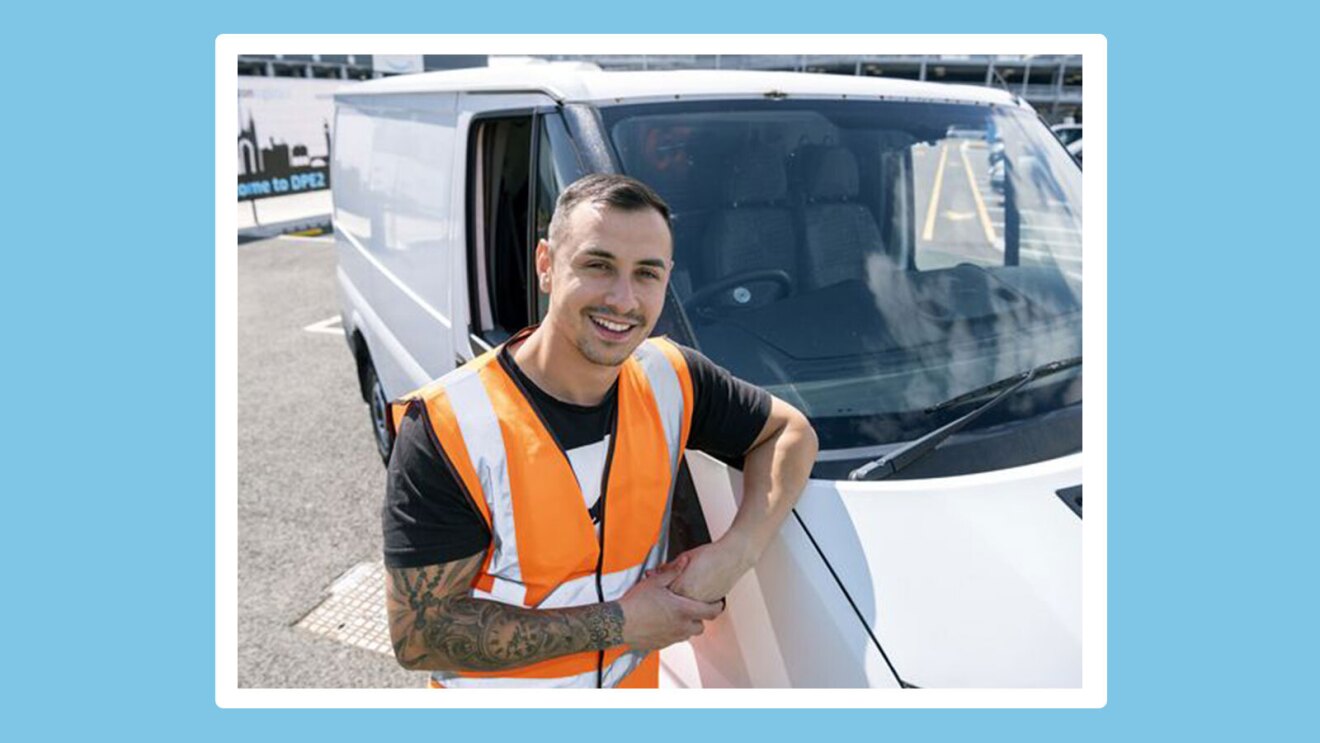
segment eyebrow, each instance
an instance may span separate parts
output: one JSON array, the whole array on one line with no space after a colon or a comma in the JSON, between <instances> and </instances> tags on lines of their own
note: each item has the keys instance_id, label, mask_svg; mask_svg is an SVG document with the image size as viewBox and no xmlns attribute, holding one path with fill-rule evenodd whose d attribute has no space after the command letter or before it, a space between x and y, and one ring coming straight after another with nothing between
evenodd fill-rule
<instances>
[{"instance_id":1,"label":"eyebrow","mask_svg":"<svg viewBox=\"0 0 1320 743\"><path fill-rule=\"evenodd\" d=\"M612 260L617 260L617 256L606 250L599 248L589 248L583 251L583 255L604 258ZM639 261L639 264L658 268L667 269L668 267L665 261L655 258L647 258Z\"/></svg>"}]
</instances>

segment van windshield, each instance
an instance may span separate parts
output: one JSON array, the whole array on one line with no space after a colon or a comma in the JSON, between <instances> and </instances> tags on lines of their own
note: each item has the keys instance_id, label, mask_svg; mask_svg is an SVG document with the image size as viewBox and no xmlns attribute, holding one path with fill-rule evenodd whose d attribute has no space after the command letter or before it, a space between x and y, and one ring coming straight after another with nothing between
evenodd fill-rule
<instances>
[{"instance_id":1,"label":"van windshield","mask_svg":"<svg viewBox=\"0 0 1320 743\"><path fill-rule=\"evenodd\" d=\"M603 107L602 119L623 171L653 186L672 207L676 258L671 287L695 345L718 364L799 407L811 418L825 450L909 441L965 410L925 411L961 393L1047 362L1080 355L1082 277L1080 171L1050 131L1032 113L1014 107L933 102L789 99L681 102ZM1034 384L985 426L1026 420L1080 402L1080 370Z\"/></svg>"}]
</instances>

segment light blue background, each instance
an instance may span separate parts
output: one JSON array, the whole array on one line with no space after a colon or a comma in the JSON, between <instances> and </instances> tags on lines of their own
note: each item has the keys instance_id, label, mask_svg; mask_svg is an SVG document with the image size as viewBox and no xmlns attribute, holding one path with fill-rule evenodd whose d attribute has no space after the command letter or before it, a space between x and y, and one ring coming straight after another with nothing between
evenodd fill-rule
<instances>
[{"instance_id":1,"label":"light blue background","mask_svg":"<svg viewBox=\"0 0 1320 743\"><path fill-rule=\"evenodd\" d=\"M3 129L4 249L0 272L4 332L3 523L5 563L3 733L8 739L356 740L419 736L437 739L741 739L1080 740L1275 737L1291 732L1313 686L1316 486L1298 474L1316 460L1313 344L1317 299L1315 64L1314 26L1281 3L1204 4L1173 12L1157 4L926 2L787 3L349 2L72 5L28 2L7 11ZM224 711L213 706L213 285L214 36L223 32L612 32L1099 32L1109 39L1109 704L1099 711L664 711L640 712Z\"/></svg>"}]
</instances>

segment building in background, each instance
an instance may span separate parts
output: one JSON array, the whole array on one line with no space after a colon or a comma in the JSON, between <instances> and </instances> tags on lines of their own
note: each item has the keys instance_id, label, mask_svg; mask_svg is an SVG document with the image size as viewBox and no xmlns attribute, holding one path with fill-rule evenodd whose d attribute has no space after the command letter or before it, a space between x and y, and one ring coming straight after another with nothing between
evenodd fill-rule
<instances>
[{"instance_id":1,"label":"building in background","mask_svg":"<svg viewBox=\"0 0 1320 743\"><path fill-rule=\"evenodd\" d=\"M370 54L326 55L315 54L309 55L261 54L257 55L238 55L238 72L239 76L256 76L317 79L364 80L397 74L486 66L489 58L485 55L374 55Z\"/></svg>"}]
</instances>

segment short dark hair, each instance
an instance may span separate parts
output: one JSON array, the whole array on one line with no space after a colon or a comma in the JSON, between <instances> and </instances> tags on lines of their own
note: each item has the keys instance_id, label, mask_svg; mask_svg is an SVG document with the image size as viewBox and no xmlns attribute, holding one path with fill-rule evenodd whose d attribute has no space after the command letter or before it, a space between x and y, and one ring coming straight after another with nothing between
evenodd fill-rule
<instances>
[{"instance_id":1,"label":"short dark hair","mask_svg":"<svg viewBox=\"0 0 1320 743\"><path fill-rule=\"evenodd\" d=\"M559 195L548 231L549 240L553 245L564 228L563 221L574 208L583 203L600 204L624 211L654 210L661 215L668 227L670 223L670 209L663 199L644 183L628 176L616 174L592 174L579 179L571 184Z\"/></svg>"}]
</instances>

